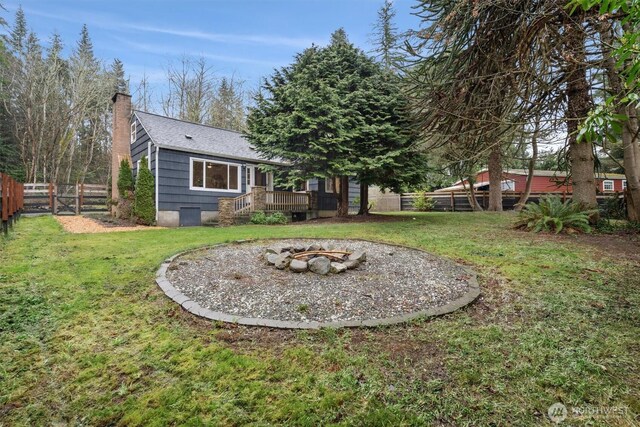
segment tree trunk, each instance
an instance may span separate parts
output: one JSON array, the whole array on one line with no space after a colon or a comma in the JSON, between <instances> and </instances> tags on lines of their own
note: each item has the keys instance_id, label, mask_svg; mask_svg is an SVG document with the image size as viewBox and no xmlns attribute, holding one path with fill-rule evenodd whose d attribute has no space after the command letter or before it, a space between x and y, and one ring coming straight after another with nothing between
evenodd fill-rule
<instances>
[{"instance_id":1,"label":"tree trunk","mask_svg":"<svg viewBox=\"0 0 640 427\"><path fill-rule=\"evenodd\" d=\"M349 180L348 176L341 176L339 179L340 184L339 187L339 192L337 212L337 217L344 217L348 216L349 206Z\"/></svg>"},{"instance_id":2,"label":"tree trunk","mask_svg":"<svg viewBox=\"0 0 640 427\"><path fill-rule=\"evenodd\" d=\"M475 179L469 178L467 180L469 186L468 190L466 187L465 178L461 177L460 179L467 195L468 200L471 207L473 211L483 211L483 207L479 204L476 197L475 192L474 183L475 185Z\"/></svg>"},{"instance_id":3,"label":"tree trunk","mask_svg":"<svg viewBox=\"0 0 640 427\"><path fill-rule=\"evenodd\" d=\"M488 211L500 212L503 210L502 201L502 176L501 147L498 144L491 149L488 162L489 178L489 202Z\"/></svg>"},{"instance_id":4,"label":"tree trunk","mask_svg":"<svg viewBox=\"0 0 640 427\"><path fill-rule=\"evenodd\" d=\"M568 17L565 26L565 46L567 93L567 107L566 118L569 147L568 156L571 168L572 196L573 201L580 204L586 208L597 208L596 191L596 186L594 174L594 159L592 143L585 141L577 142L578 125L586 118L591 108L591 99L589 93L590 87L586 77L587 67L585 48L585 33L581 25L580 14L576 14ZM597 214L591 217L592 221L599 219Z\"/></svg>"},{"instance_id":5,"label":"tree trunk","mask_svg":"<svg viewBox=\"0 0 640 427\"><path fill-rule=\"evenodd\" d=\"M369 211L369 203L368 190L369 188L367 184L361 183L360 184L360 205L358 215L368 215Z\"/></svg>"},{"instance_id":6,"label":"tree trunk","mask_svg":"<svg viewBox=\"0 0 640 427\"><path fill-rule=\"evenodd\" d=\"M527 202L530 195L534 174L535 168L535 164L537 160L538 156L538 149L537 140L540 130L540 120L539 117L536 121L534 132L532 136L531 142L532 150L532 156L529 162L528 169L528 173L524 191L514 208L516 212L520 212Z\"/></svg>"},{"instance_id":7,"label":"tree trunk","mask_svg":"<svg viewBox=\"0 0 640 427\"><path fill-rule=\"evenodd\" d=\"M637 111L632 105L624 106L624 111L622 114L626 113L628 120L624 123L622 136L623 146L623 161L627 183L627 189L625 193L627 202L627 216L629 221L640 222L640 129Z\"/></svg>"},{"instance_id":8,"label":"tree trunk","mask_svg":"<svg viewBox=\"0 0 640 427\"><path fill-rule=\"evenodd\" d=\"M627 204L627 218L631 221L640 221L640 129L637 111L633 105L620 103L620 98L624 96L624 87L622 79L616 66L616 61L611 48L615 43L612 27L603 27L600 32L603 41L602 45L605 58L605 66L612 94L617 98L617 114L625 115L628 119L623 123L622 130L623 158L623 165L627 182L627 189L625 193Z\"/></svg>"}]
</instances>

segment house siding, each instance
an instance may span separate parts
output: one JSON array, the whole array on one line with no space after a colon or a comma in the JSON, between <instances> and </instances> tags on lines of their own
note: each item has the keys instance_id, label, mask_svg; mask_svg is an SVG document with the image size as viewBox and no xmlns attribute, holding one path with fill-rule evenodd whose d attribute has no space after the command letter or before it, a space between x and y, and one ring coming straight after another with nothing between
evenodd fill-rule
<instances>
[{"instance_id":1,"label":"house siding","mask_svg":"<svg viewBox=\"0 0 640 427\"><path fill-rule=\"evenodd\" d=\"M195 154L162 148L159 155L158 211L179 211L181 207L199 207L203 211L218 211L218 197L236 197L244 193L246 188L246 174L241 162L220 157L200 154ZM241 189L236 192L223 192L190 190L190 158L196 158L215 161L219 161L239 165L241 178Z\"/></svg>"},{"instance_id":2,"label":"house siding","mask_svg":"<svg viewBox=\"0 0 640 427\"><path fill-rule=\"evenodd\" d=\"M133 118L136 122L136 140L131 146L131 152L132 168L134 180L137 178L137 163L143 156L148 156L149 166L153 176L155 177L156 147L152 142L149 136L134 114Z\"/></svg>"},{"instance_id":3,"label":"house siding","mask_svg":"<svg viewBox=\"0 0 640 427\"><path fill-rule=\"evenodd\" d=\"M309 189L318 192L318 204L319 210L328 211L333 210L337 210L337 200L334 193L329 193L325 192L325 179L318 179L316 180L311 180ZM356 181L349 179L349 206L351 211L358 208L360 205L355 204L355 200L360 196L360 189L359 185Z\"/></svg>"}]
</instances>

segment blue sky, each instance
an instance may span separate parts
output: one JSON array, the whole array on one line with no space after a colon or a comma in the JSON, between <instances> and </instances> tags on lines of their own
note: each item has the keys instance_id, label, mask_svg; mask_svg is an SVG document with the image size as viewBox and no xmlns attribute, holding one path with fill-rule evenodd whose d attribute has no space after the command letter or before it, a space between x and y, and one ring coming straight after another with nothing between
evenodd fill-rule
<instances>
[{"instance_id":1,"label":"blue sky","mask_svg":"<svg viewBox=\"0 0 640 427\"><path fill-rule=\"evenodd\" d=\"M157 91L162 91L165 70L170 62L176 63L184 54L195 57L204 56L219 76L235 76L245 80L248 87L257 87L261 77L269 75L274 68L290 63L294 55L312 44L325 44L334 30L343 26L353 43L369 52L372 27L383 0L129 0L4 0L6 20L11 24L17 7L22 4L30 28L45 42L54 31L60 33L68 48L75 44L83 22L88 25L97 56L107 63L117 57L123 61L133 87L145 72ZM394 4L397 11L396 24L401 31L417 27L419 22L410 12L416 0L396 0Z\"/></svg>"}]
</instances>

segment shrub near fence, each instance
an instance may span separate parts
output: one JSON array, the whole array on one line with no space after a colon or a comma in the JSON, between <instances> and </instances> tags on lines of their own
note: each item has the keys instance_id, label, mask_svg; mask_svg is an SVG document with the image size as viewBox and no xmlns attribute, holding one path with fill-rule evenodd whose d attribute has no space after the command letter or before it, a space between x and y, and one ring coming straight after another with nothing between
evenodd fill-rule
<instances>
[{"instance_id":1,"label":"shrub near fence","mask_svg":"<svg viewBox=\"0 0 640 427\"><path fill-rule=\"evenodd\" d=\"M1 194L0 198L1 220L1 227L4 234L7 234L10 226L19 218L24 206L24 185L18 182L10 176L0 172L0 190Z\"/></svg>"}]
</instances>

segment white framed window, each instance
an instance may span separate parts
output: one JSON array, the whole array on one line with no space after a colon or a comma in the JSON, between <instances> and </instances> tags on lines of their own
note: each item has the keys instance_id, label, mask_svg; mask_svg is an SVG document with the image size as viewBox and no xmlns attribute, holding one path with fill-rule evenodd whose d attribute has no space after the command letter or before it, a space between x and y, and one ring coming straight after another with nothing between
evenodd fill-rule
<instances>
[{"instance_id":1,"label":"white framed window","mask_svg":"<svg viewBox=\"0 0 640 427\"><path fill-rule=\"evenodd\" d=\"M131 123L131 127L130 140L131 144L135 143L137 135L137 125L135 119L133 123Z\"/></svg>"},{"instance_id":2,"label":"white framed window","mask_svg":"<svg viewBox=\"0 0 640 427\"><path fill-rule=\"evenodd\" d=\"M325 193L333 193L335 192L334 179L333 177L328 177L326 178L325 179Z\"/></svg>"},{"instance_id":3,"label":"white framed window","mask_svg":"<svg viewBox=\"0 0 640 427\"><path fill-rule=\"evenodd\" d=\"M506 180L501 182L501 187L502 191L515 191L515 181L511 180Z\"/></svg>"},{"instance_id":4,"label":"white framed window","mask_svg":"<svg viewBox=\"0 0 640 427\"><path fill-rule=\"evenodd\" d=\"M622 180L622 189L625 190L627 189L627 180Z\"/></svg>"},{"instance_id":5,"label":"white framed window","mask_svg":"<svg viewBox=\"0 0 640 427\"><path fill-rule=\"evenodd\" d=\"M603 191L614 191L614 181L612 180L604 180L603 183Z\"/></svg>"},{"instance_id":6,"label":"white framed window","mask_svg":"<svg viewBox=\"0 0 640 427\"><path fill-rule=\"evenodd\" d=\"M305 180L297 185L294 189L294 192L305 192L309 191L310 185L310 184L309 180Z\"/></svg>"},{"instance_id":7,"label":"white framed window","mask_svg":"<svg viewBox=\"0 0 640 427\"><path fill-rule=\"evenodd\" d=\"M235 192L236 193L240 192L241 184L240 164L222 162L196 158L190 158L190 189L202 191Z\"/></svg>"}]
</instances>

